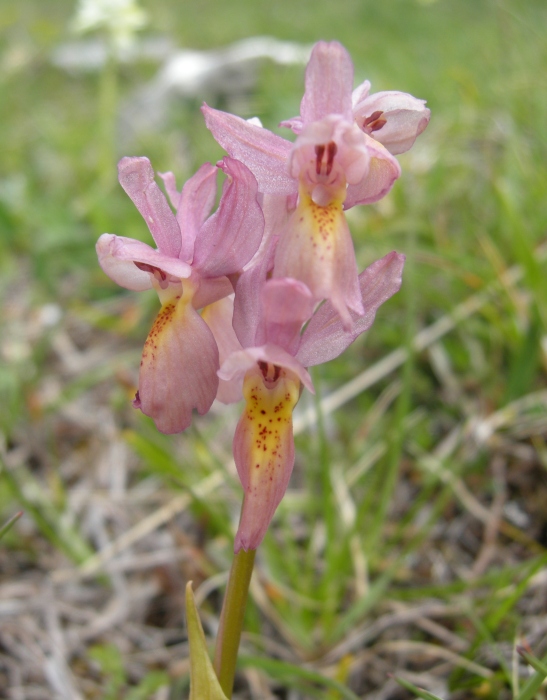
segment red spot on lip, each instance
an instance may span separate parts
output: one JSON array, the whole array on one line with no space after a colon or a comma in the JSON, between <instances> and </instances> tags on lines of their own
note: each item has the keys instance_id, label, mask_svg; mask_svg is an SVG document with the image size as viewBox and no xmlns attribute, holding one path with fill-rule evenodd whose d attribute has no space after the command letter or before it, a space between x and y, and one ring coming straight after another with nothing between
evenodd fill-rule
<instances>
[{"instance_id":1,"label":"red spot on lip","mask_svg":"<svg viewBox=\"0 0 547 700\"><path fill-rule=\"evenodd\" d=\"M317 175L323 174L329 176L333 170L334 158L337 152L337 147L335 142L331 141L326 146L322 144L315 146L315 152L316 156L315 169ZM325 151L326 153L326 161L324 161Z\"/></svg>"},{"instance_id":2,"label":"red spot on lip","mask_svg":"<svg viewBox=\"0 0 547 700\"><path fill-rule=\"evenodd\" d=\"M373 112L370 116L365 118L363 122L363 128L365 132L369 134L375 131L379 130L386 124L387 120L381 118L383 111L378 110L378 111Z\"/></svg>"},{"instance_id":3,"label":"red spot on lip","mask_svg":"<svg viewBox=\"0 0 547 700\"><path fill-rule=\"evenodd\" d=\"M316 163L316 174L319 175L321 174L321 169L323 156L325 151L325 145L315 145Z\"/></svg>"},{"instance_id":4,"label":"red spot on lip","mask_svg":"<svg viewBox=\"0 0 547 700\"><path fill-rule=\"evenodd\" d=\"M145 263L138 262L134 262L135 266L137 266L141 271L149 272L154 274L159 273L160 278L165 281L166 277L166 273L159 268Z\"/></svg>"},{"instance_id":5,"label":"red spot on lip","mask_svg":"<svg viewBox=\"0 0 547 700\"><path fill-rule=\"evenodd\" d=\"M160 283L160 288L164 289L168 286L167 275L164 271L157 267L148 264L134 261L135 266L139 269L143 271L148 272L154 275L155 279Z\"/></svg>"},{"instance_id":6,"label":"red spot on lip","mask_svg":"<svg viewBox=\"0 0 547 700\"><path fill-rule=\"evenodd\" d=\"M257 363L265 380L269 382L276 382L279 378L281 373L281 369L279 366L268 363L261 360Z\"/></svg>"},{"instance_id":7,"label":"red spot on lip","mask_svg":"<svg viewBox=\"0 0 547 700\"><path fill-rule=\"evenodd\" d=\"M327 162L326 171L327 177L331 172L333 167L334 159L337 151L337 147L334 142L330 142L327 147Z\"/></svg>"}]
</instances>

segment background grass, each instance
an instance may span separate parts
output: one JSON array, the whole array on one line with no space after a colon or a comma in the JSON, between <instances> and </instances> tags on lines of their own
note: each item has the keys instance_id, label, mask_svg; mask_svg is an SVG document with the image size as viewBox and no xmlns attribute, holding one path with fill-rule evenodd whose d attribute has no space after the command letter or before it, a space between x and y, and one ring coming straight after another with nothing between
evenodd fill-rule
<instances>
[{"instance_id":1,"label":"background grass","mask_svg":"<svg viewBox=\"0 0 547 700\"><path fill-rule=\"evenodd\" d=\"M348 213L361 267L395 248L408 256L402 291L382 308L372 330L339 359L313 371L319 397L315 419L299 432L294 478L259 555L237 692L240 698L341 698L340 683L361 698L408 698L414 695L388 676L395 673L445 699L543 697L539 677L514 651L519 639L541 658L547 653L547 395L545 391L547 300L544 244L547 218L547 45L544 40L547 6L543 0L336 1L143 1L151 21L142 37L167 37L175 47L209 50L260 34L309 45L319 39L339 39L353 55L357 82L370 78L374 91L399 89L428 100L433 120L412 151L400 157L404 174L385 201ZM201 121L201 100L247 117L258 115L269 129L299 111L304 67L260 62L254 86L228 95L212 90L170 103L164 122L156 129L132 133L124 118L137 93L156 75L159 62L149 59L121 65L112 72L68 72L51 61L55 48L68 41L72 2L9 0L0 6L1 47L0 62L0 287L3 304L0 341L0 414L4 453L0 489L0 525L22 507L26 514L3 536L0 558L0 697L114 697L181 697L188 681L181 595L188 578L201 588L205 629L214 635L242 495L229 456L239 406L198 419L185 435L166 438L130 406L142 344L158 306L154 294L131 294L114 286L98 267L93 246L103 231L149 240L145 225L115 180L115 163L121 155L148 155L157 171L174 170L180 183L202 163L222 155ZM331 412L328 396L371 367L378 371L368 387ZM395 371L381 373L382 359L399 350ZM315 401L304 395L298 410L302 426ZM439 336L426 329L456 317Z\"/></svg>"}]
</instances>

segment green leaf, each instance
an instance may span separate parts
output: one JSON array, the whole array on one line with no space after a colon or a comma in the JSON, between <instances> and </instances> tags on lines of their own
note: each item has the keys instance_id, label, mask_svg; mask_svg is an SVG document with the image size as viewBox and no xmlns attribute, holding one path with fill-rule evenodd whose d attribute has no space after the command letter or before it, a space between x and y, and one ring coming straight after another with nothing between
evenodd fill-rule
<instances>
[{"instance_id":1,"label":"green leaf","mask_svg":"<svg viewBox=\"0 0 547 700\"><path fill-rule=\"evenodd\" d=\"M23 515L23 511L19 511L7 521L4 525L0 527L0 540L4 536L19 518Z\"/></svg>"},{"instance_id":2,"label":"green leaf","mask_svg":"<svg viewBox=\"0 0 547 700\"><path fill-rule=\"evenodd\" d=\"M160 671L150 671L142 680L139 684L139 686L130 690L125 697L125 700L149 700L155 692L164 687L168 687L170 682L169 676L166 672Z\"/></svg>"},{"instance_id":3,"label":"green leaf","mask_svg":"<svg viewBox=\"0 0 547 700\"><path fill-rule=\"evenodd\" d=\"M209 657L204 634L195 603L191 583L189 581L186 587L186 610L188 633L190 648L190 700L228 700L221 688Z\"/></svg>"},{"instance_id":4,"label":"green leaf","mask_svg":"<svg viewBox=\"0 0 547 700\"><path fill-rule=\"evenodd\" d=\"M395 681L404 688L414 693L418 697L424 700L443 700L435 695L423 689L419 688L415 686L410 682L398 677L394 677Z\"/></svg>"},{"instance_id":5,"label":"green leaf","mask_svg":"<svg viewBox=\"0 0 547 700\"><path fill-rule=\"evenodd\" d=\"M114 644L101 644L92 647L89 651L89 657L97 663L105 677L106 682L102 690L102 696L103 700L117 700L119 693L125 685L126 680L126 676L123 657L119 649Z\"/></svg>"},{"instance_id":6,"label":"green leaf","mask_svg":"<svg viewBox=\"0 0 547 700\"><path fill-rule=\"evenodd\" d=\"M521 690L515 700L533 700L544 681L547 676L547 656L541 661L532 655L523 648L519 646L517 649L518 653L523 657L526 662L536 670L536 673L531 677L530 677Z\"/></svg>"},{"instance_id":7,"label":"green leaf","mask_svg":"<svg viewBox=\"0 0 547 700\"><path fill-rule=\"evenodd\" d=\"M544 677L547 677L547 664L541 661L527 651L523 647L519 646L517 648L518 653L523 657L523 659L539 673L544 675Z\"/></svg>"},{"instance_id":8,"label":"green leaf","mask_svg":"<svg viewBox=\"0 0 547 700\"><path fill-rule=\"evenodd\" d=\"M295 679L307 681L321 685L338 692L341 697L345 700L358 700L358 698L353 692L340 682L308 668L303 668L290 663L273 659L268 659L254 656L240 655L238 662L238 666L258 668L264 670L273 678L283 681Z\"/></svg>"},{"instance_id":9,"label":"green leaf","mask_svg":"<svg viewBox=\"0 0 547 700\"><path fill-rule=\"evenodd\" d=\"M37 481L32 479L31 475L25 470L19 467L17 478L13 471L7 468L0 458L0 480L4 480L13 497L20 503L24 510L34 521L44 536L48 539L69 558L79 564L94 553L84 539L76 529L65 525L61 515L50 501L46 495L42 495L42 491ZM23 487L23 483L33 485L32 493L40 495L28 498Z\"/></svg>"}]
</instances>

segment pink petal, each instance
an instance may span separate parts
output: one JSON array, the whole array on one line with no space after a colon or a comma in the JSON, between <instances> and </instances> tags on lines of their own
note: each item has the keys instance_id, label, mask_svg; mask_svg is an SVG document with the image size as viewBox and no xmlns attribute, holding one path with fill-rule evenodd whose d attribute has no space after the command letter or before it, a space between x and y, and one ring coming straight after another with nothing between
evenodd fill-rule
<instances>
[{"instance_id":1,"label":"pink petal","mask_svg":"<svg viewBox=\"0 0 547 700\"><path fill-rule=\"evenodd\" d=\"M381 144L367 135L367 147L370 157L369 169L365 177L358 184L350 184L347 189L347 194L343 209L348 209L356 205L376 202L388 193L401 172L400 165L393 155Z\"/></svg>"},{"instance_id":2,"label":"pink petal","mask_svg":"<svg viewBox=\"0 0 547 700\"><path fill-rule=\"evenodd\" d=\"M263 344L265 340L265 333L262 315L262 305L261 290L266 280L268 274L272 268L277 238L272 237L268 246L254 264L244 271L237 281L234 307L233 326L237 337L244 348Z\"/></svg>"},{"instance_id":3,"label":"pink petal","mask_svg":"<svg viewBox=\"0 0 547 700\"><path fill-rule=\"evenodd\" d=\"M353 110L355 120L361 128L365 119L377 112L381 112L381 119L386 121L385 125L373 132L373 138L380 142L394 155L405 152L410 149L416 139L424 130L429 122L430 116L430 110L425 107L425 101L414 97L410 94L396 91L384 91L361 98L357 97Z\"/></svg>"},{"instance_id":4,"label":"pink petal","mask_svg":"<svg viewBox=\"0 0 547 700\"><path fill-rule=\"evenodd\" d=\"M111 234L103 234L99 239L96 245L99 263L105 273L120 286L136 291L152 288L151 274L140 269L134 264L137 262L157 268L167 274L179 279L189 277L191 272L190 266L180 260L163 254L144 243L136 240Z\"/></svg>"},{"instance_id":5,"label":"pink petal","mask_svg":"<svg viewBox=\"0 0 547 700\"><path fill-rule=\"evenodd\" d=\"M234 292L233 286L228 277L206 278L201 278L196 272L194 279L197 284L197 289L193 298L193 305L195 309L201 309L213 303L230 295Z\"/></svg>"},{"instance_id":6,"label":"pink petal","mask_svg":"<svg viewBox=\"0 0 547 700\"><path fill-rule=\"evenodd\" d=\"M238 350L230 354L222 363L218 372L219 379L229 382L237 381L242 383L245 374L254 367L261 358L263 353L262 348L248 348L246 349Z\"/></svg>"},{"instance_id":7,"label":"pink petal","mask_svg":"<svg viewBox=\"0 0 547 700\"><path fill-rule=\"evenodd\" d=\"M366 80L352 91L352 104L354 108L357 104L365 99L368 95L370 91L371 85L370 81Z\"/></svg>"},{"instance_id":8,"label":"pink petal","mask_svg":"<svg viewBox=\"0 0 547 700\"><path fill-rule=\"evenodd\" d=\"M403 255L392 252L375 262L359 275L359 281L365 313L361 316L352 314L353 326L350 331L345 330L334 307L328 302L319 308L305 329L296 358L306 367L312 366L326 362L338 356L362 333L372 326L377 309L388 299L400 289L402 272L405 259Z\"/></svg>"},{"instance_id":9,"label":"pink petal","mask_svg":"<svg viewBox=\"0 0 547 700\"><path fill-rule=\"evenodd\" d=\"M230 158L226 158L218 164L227 176L218 209L203 225L195 242L193 266L204 277L219 277L241 271L245 264L249 262L258 249L264 232L264 217L258 201L258 187L255 177L245 165Z\"/></svg>"},{"instance_id":10,"label":"pink petal","mask_svg":"<svg viewBox=\"0 0 547 700\"><path fill-rule=\"evenodd\" d=\"M213 335L201 317L193 308L190 296L175 298L163 305L149 334L143 350L139 380L139 390L134 404L153 419L159 431L169 434L181 432L191 424L193 407L202 415L208 411L215 397L218 386L217 370L219 366L218 351Z\"/></svg>"},{"instance_id":11,"label":"pink petal","mask_svg":"<svg viewBox=\"0 0 547 700\"><path fill-rule=\"evenodd\" d=\"M204 308L201 315L213 334L219 351L219 362L221 366L228 357L233 353L241 350L241 346L232 327L233 305L233 298L227 297ZM242 379L237 378L230 381L220 379L216 397L221 402L227 404L239 401L242 397Z\"/></svg>"},{"instance_id":12,"label":"pink petal","mask_svg":"<svg viewBox=\"0 0 547 700\"><path fill-rule=\"evenodd\" d=\"M172 207L176 210L178 209L180 202L181 193L177 190L175 177L172 172L168 171L169 172L162 173L158 172L157 174L162 180L170 203Z\"/></svg>"},{"instance_id":13,"label":"pink petal","mask_svg":"<svg viewBox=\"0 0 547 700\"><path fill-rule=\"evenodd\" d=\"M278 127L283 127L291 129L293 133L297 134L301 133L304 125L301 117L297 116L283 121L279 123Z\"/></svg>"},{"instance_id":14,"label":"pink petal","mask_svg":"<svg viewBox=\"0 0 547 700\"><path fill-rule=\"evenodd\" d=\"M234 546L235 552L257 548L265 534L277 507L286 491L294 464L294 443L292 425L292 411L299 398L299 382L289 375L280 377L273 388L266 387L260 369L248 374L244 383L244 392L246 407L236 429L233 446L234 457L239 476L244 490L244 503Z\"/></svg>"},{"instance_id":15,"label":"pink petal","mask_svg":"<svg viewBox=\"0 0 547 700\"><path fill-rule=\"evenodd\" d=\"M301 192L300 201L277 245L274 268L274 277L289 277L300 280L308 287L316 301L329 299L340 315L348 329L352 323L349 308L358 314L363 312L358 282L358 275L353 243L341 204L335 202L327 206L318 206L306 194Z\"/></svg>"},{"instance_id":16,"label":"pink petal","mask_svg":"<svg viewBox=\"0 0 547 700\"><path fill-rule=\"evenodd\" d=\"M338 114L351 121L351 97L353 85L353 66L350 56L344 47L337 42L318 42L314 47L306 70L305 91L301 104L301 116L304 124L321 119L330 114Z\"/></svg>"},{"instance_id":17,"label":"pink petal","mask_svg":"<svg viewBox=\"0 0 547 700\"><path fill-rule=\"evenodd\" d=\"M302 364L291 355L281 348L275 345L270 344L266 344L259 347L247 348L243 350L232 353L225 361L222 365L218 373L220 378L229 381L242 378L248 370L252 369L258 362L262 362L284 368L296 375L302 383L311 393L315 393L311 377Z\"/></svg>"},{"instance_id":18,"label":"pink petal","mask_svg":"<svg viewBox=\"0 0 547 700\"><path fill-rule=\"evenodd\" d=\"M336 115L329 115L323 119L306 125L297 138L290 159L289 170L292 176L298 179L316 203L326 207L333 199L346 199L346 184L356 184L361 182L368 173L370 157L367 136L359 130L356 124ZM326 144L334 144L332 161L324 155L319 166L317 161L319 152L326 153L331 147Z\"/></svg>"},{"instance_id":19,"label":"pink petal","mask_svg":"<svg viewBox=\"0 0 547 700\"><path fill-rule=\"evenodd\" d=\"M202 110L207 126L211 131L215 139L232 157L244 163L251 171L256 178L261 192L275 194L290 194L296 191L297 185L287 172L287 163L292 144L288 141L263 128L259 127L233 115L213 109L204 104Z\"/></svg>"},{"instance_id":20,"label":"pink petal","mask_svg":"<svg viewBox=\"0 0 547 700\"><path fill-rule=\"evenodd\" d=\"M209 163L205 163L199 169L185 184L182 190L176 216L182 235L181 259L193 262L195 241L200 234L200 230L210 213L215 201L217 189L217 167Z\"/></svg>"},{"instance_id":21,"label":"pink petal","mask_svg":"<svg viewBox=\"0 0 547 700\"><path fill-rule=\"evenodd\" d=\"M118 171L120 183L135 205L147 224L159 250L164 254L178 259L181 246L181 236L180 229L165 197L154 180L154 172L148 159L144 157L125 157L118 163Z\"/></svg>"},{"instance_id":22,"label":"pink petal","mask_svg":"<svg viewBox=\"0 0 547 700\"><path fill-rule=\"evenodd\" d=\"M296 354L300 341L300 332L304 323L311 317L315 305L313 297L306 285L294 279L280 278L268 280L262 288L262 295L263 314L266 339L268 343L279 346L292 355Z\"/></svg>"},{"instance_id":23,"label":"pink petal","mask_svg":"<svg viewBox=\"0 0 547 700\"><path fill-rule=\"evenodd\" d=\"M254 265L256 261L264 255L266 251L270 249L273 241L277 241L279 232L284 228L289 218L292 211L296 208L297 200L297 193L288 196L282 195L273 195L263 194L261 200L261 205L265 220L265 229L260 248L255 257L247 266L247 268Z\"/></svg>"}]
</instances>

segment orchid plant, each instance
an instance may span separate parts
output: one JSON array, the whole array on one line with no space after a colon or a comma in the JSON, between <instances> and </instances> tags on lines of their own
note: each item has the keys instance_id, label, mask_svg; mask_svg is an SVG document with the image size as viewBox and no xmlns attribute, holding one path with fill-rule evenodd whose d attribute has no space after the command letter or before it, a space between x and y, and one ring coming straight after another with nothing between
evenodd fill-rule
<instances>
[{"instance_id":1,"label":"orchid plant","mask_svg":"<svg viewBox=\"0 0 547 700\"><path fill-rule=\"evenodd\" d=\"M294 143L274 134L257 123L204 106L205 123L229 155L215 165L204 164L178 192L172 172L161 175L167 198L156 183L153 169L147 158L123 158L119 165L119 181L147 223L157 248L126 237L103 234L96 245L102 269L117 283L134 291L155 288L162 305L144 346L134 405L152 418L162 433L177 433L191 424L193 408L204 415L216 399L227 404L244 399L245 405L234 435L233 452L244 495L241 517L235 539L235 555L223 609L214 664L218 685L207 664L193 664L192 688L210 687L211 697L231 697L243 615L254 556L287 489L295 459L292 414L303 389L315 391L307 368L335 358L372 325L377 309L400 288L404 256L392 251L359 274L345 211L354 206L378 201L390 190L401 171L395 156L409 149L428 123L430 114L423 101L400 91L371 94L368 80L353 91L353 66L347 51L338 42L319 42L313 49L307 69L300 115L281 123L297 134ZM194 621L190 629L192 654L203 659L203 634ZM210 215L216 193L216 177L219 170L226 176L217 212Z\"/></svg>"}]
</instances>

